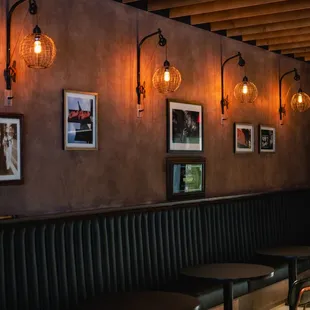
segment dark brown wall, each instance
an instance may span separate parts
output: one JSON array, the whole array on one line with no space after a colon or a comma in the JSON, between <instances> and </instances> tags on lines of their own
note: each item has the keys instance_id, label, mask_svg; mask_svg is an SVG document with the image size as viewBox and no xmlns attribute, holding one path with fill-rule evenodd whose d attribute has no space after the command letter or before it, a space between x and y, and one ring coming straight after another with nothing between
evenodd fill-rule
<instances>
[{"instance_id":1,"label":"dark brown wall","mask_svg":"<svg viewBox=\"0 0 310 310\"><path fill-rule=\"evenodd\" d=\"M60 0L48 1L38 0L41 28L55 40L58 49L57 60L51 69L39 71L28 69L18 55L18 47L14 56L18 66L18 81L14 86L14 104L12 108L0 107L0 111L20 112L25 114L25 184L21 186L0 187L0 213L19 214L49 213L90 208L113 207L165 201L165 180L166 136L165 97L157 93L151 86L152 73L164 61L164 49L157 47L155 38L144 43L142 55L142 78L146 80L147 98L145 102L145 112L142 119L136 119L136 47L137 31L141 37L161 27L169 41L169 60L182 72L183 82L177 93L167 96L187 101L202 103L204 107L204 152L207 162L207 195L214 196L308 186L309 128L310 112L297 114L288 109L285 125L280 127L278 117L278 81L280 64L282 73L295 67L301 71L304 91L310 92L308 75L310 67L305 63L284 57L229 39L120 4L110 0ZM76 151L62 151L62 89L99 92L99 152ZM254 105L240 105L233 99L233 88L245 73L233 61L227 65L225 91L231 99L229 118L222 127L220 120L220 50L222 43L224 59L241 50L247 62L246 73L258 86L259 96ZM277 130L277 154L259 155L257 151L249 155L234 155L233 150L233 122L247 122L255 125L262 124L275 126ZM4 69L5 59L5 37L4 0L0 0L0 64ZM13 19L12 42L13 48L21 30L27 3L17 9ZM284 92L285 102L289 102L291 95L299 87L290 76L285 79ZM35 20L28 16L24 25L23 36L32 30ZM4 89L4 81L0 78L0 88ZM0 97L3 104L2 91Z\"/></svg>"}]
</instances>

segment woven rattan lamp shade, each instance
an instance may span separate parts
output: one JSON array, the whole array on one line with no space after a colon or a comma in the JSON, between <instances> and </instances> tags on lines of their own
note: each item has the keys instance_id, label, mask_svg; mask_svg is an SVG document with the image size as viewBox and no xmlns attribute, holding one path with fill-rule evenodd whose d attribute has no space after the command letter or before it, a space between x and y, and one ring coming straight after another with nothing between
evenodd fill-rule
<instances>
[{"instance_id":1,"label":"woven rattan lamp shade","mask_svg":"<svg viewBox=\"0 0 310 310\"><path fill-rule=\"evenodd\" d=\"M242 82L236 85L234 91L234 95L237 100L242 103L254 103L258 95L258 91L257 88L254 83L250 82L249 82L247 77L244 77Z\"/></svg>"},{"instance_id":2,"label":"woven rattan lamp shade","mask_svg":"<svg viewBox=\"0 0 310 310\"><path fill-rule=\"evenodd\" d=\"M291 100L291 106L294 112L295 111L303 112L310 108L310 97L300 89L299 89L298 93L294 94Z\"/></svg>"},{"instance_id":3,"label":"woven rattan lamp shade","mask_svg":"<svg viewBox=\"0 0 310 310\"><path fill-rule=\"evenodd\" d=\"M53 63L56 56L56 46L51 38L44 34L40 34L39 37L41 44L41 53L34 53L34 44L37 34L33 33L23 39L20 45L20 53L22 57L25 61L28 67L38 69L44 69L50 67Z\"/></svg>"},{"instance_id":4,"label":"woven rattan lamp shade","mask_svg":"<svg viewBox=\"0 0 310 310\"><path fill-rule=\"evenodd\" d=\"M153 76L153 86L161 93L167 93L176 91L180 86L182 79L181 75L179 71L179 70L172 66L169 66L170 79L169 81L165 81L165 73L167 68L164 66L158 69L157 69Z\"/></svg>"}]
</instances>

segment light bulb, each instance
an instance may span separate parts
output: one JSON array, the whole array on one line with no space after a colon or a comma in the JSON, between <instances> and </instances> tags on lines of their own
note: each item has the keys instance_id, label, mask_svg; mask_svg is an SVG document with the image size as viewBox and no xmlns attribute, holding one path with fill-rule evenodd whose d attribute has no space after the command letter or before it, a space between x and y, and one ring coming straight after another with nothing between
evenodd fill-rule
<instances>
[{"instance_id":1,"label":"light bulb","mask_svg":"<svg viewBox=\"0 0 310 310\"><path fill-rule=\"evenodd\" d=\"M169 82L170 80L170 73L169 68L166 68L164 74L164 80L165 82Z\"/></svg>"},{"instance_id":2,"label":"light bulb","mask_svg":"<svg viewBox=\"0 0 310 310\"><path fill-rule=\"evenodd\" d=\"M302 103L303 102L303 98L302 93L298 93L298 100L297 98L298 103Z\"/></svg>"},{"instance_id":3,"label":"light bulb","mask_svg":"<svg viewBox=\"0 0 310 310\"><path fill-rule=\"evenodd\" d=\"M247 94L248 92L248 87L247 83L244 83L242 88L242 92L243 94Z\"/></svg>"},{"instance_id":4,"label":"light bulb","mask_svg":"<svg viewBox=\"0 0 310 310\"><path fill-rule=\"evenodd\" d=\"M42 47L40 39L36 38L34 42L34 51L36 54L40 54L42 51Z\"/></svg>"}]
</instances>

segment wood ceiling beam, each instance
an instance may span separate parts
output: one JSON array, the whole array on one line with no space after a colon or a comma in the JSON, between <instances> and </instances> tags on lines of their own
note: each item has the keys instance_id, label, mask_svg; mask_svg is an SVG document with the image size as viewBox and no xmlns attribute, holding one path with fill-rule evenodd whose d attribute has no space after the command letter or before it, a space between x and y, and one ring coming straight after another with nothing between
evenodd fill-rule
<instances>
[{"instance_id":1,"label":"wood ceiling beam","mask_svg":"<svg viewBox=\"0 0 310 310\"><path fill-rule=\"evenodd\" d=\"M303 35L299 35L287 36L283 37L266 39L256 40L256 45L259 46L273 45L289 43L300 42L306 41L310 40L310 38L309 34L305 34Z\"/></svg>"},{"instance_id":2,"label":"wood ceiling beam","mask_svg":"<svg viewBox=\"0 0 310 310\"><path fill-rule=\"evenodd\" d=\"M211 23L211 31L225 30L230 29L245 27L270 24L282 22L293 21L297 19L309 18L310 14L310 10L300 10L293 13L289 12L281 13L264 15L251 18L245 18L233 20Z\"/></svg>"},{"instance_id":3,"label":"wood ceiling beam","mask_svg":"<svg viewBox=\"0 0 310 310\"><path fill-rule=\"evenodd\" d=\"M180 7L185 6L193 5L211 2L214 2L215 0L168 0L149 0L148 3L148 11L154 11L168 9Z\"/></svg>"},{"instance_id":4,"label":"wood ceiling beam","mask_svg":"<svg viewBox=\"0 0 310 310\"><path fill-rule=\"evenodd\" d=\"M283 54L290 54L301 53L305 53L310 52L310 47L303 47L299 48L285 49L281 50L282 55Z\"/></svg>"},{"instance_id":5,"label":"wood ceiling beam","mask_svg":"<svg viewBox=\"0 0 310 310\"><path fill-rule=\"evenodd\" d=\"M297 57L305 57L310 58L310 52L304 53L306 52L302 53L294 53L294 56Z\"/></svg>"},{"instance_id":6,"label":"wood ceiling beam","mask_svg":"<svg viewBox=\"0 0 310 310\"><path fill-rule=\"evenodd\" d=\"M310 34L310 20L309 22L309 27L298 28L294 29L281 30L281 31L268 32L256 34L242 36L243 41L262 40L277 38L279 38L289 36L296 36L301 35Z\"/></svg>"},{"instance_id":7,"label":"wood ceiling beam","mask_svg":"<svg viewBox=\"0 0 310 310\"><path fill-rule=\"evenodd\" d=\"M304 42L287 43L272 45L271 45L267 48L271 51L284 50L288 49L292 49L306 47L310 47L310 41L302 41Z\"/></svg>"},{"instance_id":8,"label":"wood ceiling beam","mask_svg":"<svg viewBox=\"0 0 310 310\"><path fill-rule=\"evenodd\" d=\"M260 34L271 32L273 32L290 29L294 29L304 27L310 27L310 10L305 10L304 14L308 14L308 17L306 18L281 22L255 26L237 28L233 29L227 30L227 36L229 37L236 36L240 36ZM295 19L295 15L294 13L294 17ZM297 12L296 10L295 13Z\"/></svg>"},{"instance_id":9,"label":"wood ceiling beam","mask_svg":"<svg viewBox=\"0 0 310 310\"><path fill-rule=\"evenodd\" d=\"M274 14L289 12L293 17L292 11L304 9L310 9L310 0L295 0L289 2L268 4L251 7L247 7L239 9L221 11L219 12L210 13L195 15L191 16L191 23L194 25L205 23L211 23L223 21L228 21L236 19L249 18L258 17L258 16Z\"/></svg>"},{"instance_id":10,"label":"wood ceiling beam","mask_svg":"<svg viewBox=\"0 0 310 310\"><path fill-rule=\"evenodd\" d=\"M199 4L172 9L170 12L170 18L174 18L193 15L218 12L223 11L236 9L239 10L246 7L256 6L260 5L281 2L285 2L288 0L250 0L252 1L246 0L233 0L235 1L227 0L220 0L212 3Z\"/></svg>"}]
</instances>

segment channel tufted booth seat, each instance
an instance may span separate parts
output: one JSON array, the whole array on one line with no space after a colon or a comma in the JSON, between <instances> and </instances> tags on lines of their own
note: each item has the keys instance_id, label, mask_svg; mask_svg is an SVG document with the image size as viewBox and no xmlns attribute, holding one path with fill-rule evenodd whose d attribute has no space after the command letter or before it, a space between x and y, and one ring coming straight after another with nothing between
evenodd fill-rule
<instances>
[{"instance_id":1,"label":"channel tufted booth seat","mask_svg":"<svg viewBox=\"0 0 310 310\"><path fill-rule=\"evenodd\" d=\"M204 309L223 303L223 292L221 287L211 283L189 282L179 277L182 268L198 264L229 262L252 262L259 259L255 254L255 249L285 245L308 245L308 208L310 197L310 190L278 192L219 200L210 199L178 203L170 203L124 211L79 215L49 219L17 220L1 222L0 227L0 310L57 310L74 309L82 302L95 296L108 293L150 290L163 290L178 291L198 297ZM274 277L263 281L236 283L234 289L235 298L257 289L287 278L287 265L283 262L272 262L276 269ZM299 264L299 271L309 268L308 260Z\"/></svg>"}]
</instances>

